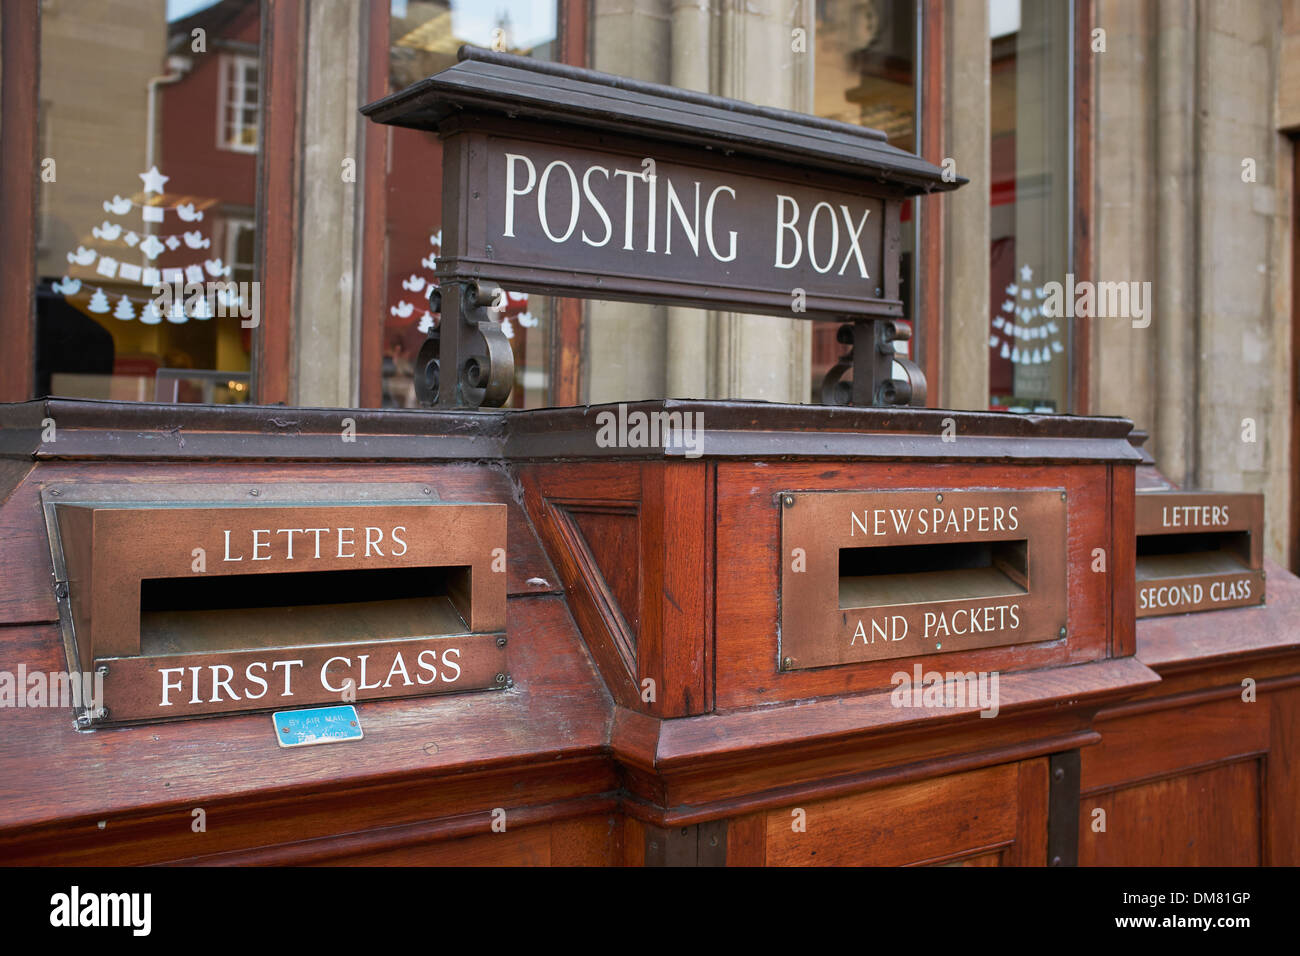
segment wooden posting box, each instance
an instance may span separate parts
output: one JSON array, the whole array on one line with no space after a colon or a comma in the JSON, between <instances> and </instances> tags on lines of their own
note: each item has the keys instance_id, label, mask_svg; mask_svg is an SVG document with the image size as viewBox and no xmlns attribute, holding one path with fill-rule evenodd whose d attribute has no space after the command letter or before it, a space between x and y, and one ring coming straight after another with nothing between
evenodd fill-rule
<instances>
[{"instance_id":1,"label":"wooden posting box","mask_svg":"<svg viewBox=\"0 0 1300 956\"><path fill-rule=\"evenodd\" d=\"M505 687L507 670L505 640L505 575L491 571L493 553L505 554L505 507L500 504L440 504L423 489L357 484L328 487L258 488L257 501L233 499L228 488L195 484L160 487L96 484L42 490L69 670L96 672L102 680L102 700L80 711L85 723L136 721Z\"/></svg>"},{"instance_id":2,"label":"wooden posting box","mask_svg":"<svg viewBox=\"0 0 1300 956\"><path fill-rule=\"evenodd\" d=\"M1136 544L1137 612L1138 618L1262 604L1265 599L1263 560L1263 494L1169 491L1144 491L1136 496L1135 517Z\"/></svg>"}]
</instances>

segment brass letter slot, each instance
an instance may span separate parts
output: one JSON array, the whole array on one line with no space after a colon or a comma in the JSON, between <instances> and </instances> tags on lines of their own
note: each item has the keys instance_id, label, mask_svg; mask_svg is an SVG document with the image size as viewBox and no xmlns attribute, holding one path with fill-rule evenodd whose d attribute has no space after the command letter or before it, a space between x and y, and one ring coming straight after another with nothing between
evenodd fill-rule
<instances>
[{"instance_id":1,"label":"brass letter slot","mask_svg":"<svg viewBox=\"0 0 1300 956\"><path fill-rule=\"evenodd\" d=\"M1262 567L1263 495L1204 492L1193 493L1145 492L1137 495L1135 519L1136 533L1137 618L1261 604L1264 600L1264 576Z\"/></svg>"},{"instance_id":2,"label":"brass letter slot","mask_svg":"<svg viewBox=\"0 0 1300 956\"><path fill-rule=\"evenodd\" d=\"M174 501L78 500L66 491L46 499L61 595L60 615L74 669L103 672L104 712L89 712L90 719L121 722L505 687L506 517L503 504L445 504L430 500L367 500L355 503L194 503Z\"/></svg>"},{"instance_id":3,"label":"brass letter slot","mask_svg":"<svg viewBox=\"0 0 1300 956\"><path fill-rule=\"evenodd\" d=\"M791 492L780 496L782 515L781 631L779 657L781 669L795 669L1060 639L1066 622L1065 563L1065 502L1060 491Z\"/></svg>"}]
</instances>

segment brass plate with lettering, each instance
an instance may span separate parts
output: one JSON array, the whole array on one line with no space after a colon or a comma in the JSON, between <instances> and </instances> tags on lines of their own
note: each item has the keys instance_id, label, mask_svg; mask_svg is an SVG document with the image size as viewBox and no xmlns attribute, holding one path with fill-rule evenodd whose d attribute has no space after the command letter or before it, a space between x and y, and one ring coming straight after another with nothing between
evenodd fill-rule
<instances>
[{"instance_id":1,"label":"brass plate with lettering","mask_svg":"<svg viewBox=\"0 0 1300 956\"><path fill-rule=\"evenodd\" d=\"M507 649L491 634L464 634L366 643L338 643L154 657L99 658L95 667L108 667L104 682L104 703L109 721L155 720L230 712L453 693L471 690L505 689L508 680Z\"/></svg>"},{"instance_id":2,"label":"brass plate with lettering","mask_svg":"<svg viewBox=\"0 0 1300 956\"><path fill-rule=\"evenodd\" d=\"M152 720L308 705L504 688L509 682L506 642L506 506L500 503L443 502L418 485L419 496L363 485L258 489L261 502L218 500L220 489L179 487L142 501L146 489L59 489L45 499L60 610L71 669L103 673L103 699L83 714L90 722Z\"/></svg>"},{"instance_id":3,"label":"brass plate with lettering","mask_svg":"<svg viewBox=\"0 0 1300 956\"><path fill-rule=\"evenodd\" d=\"M1263 494L1206 492L1146 492L1138 494L1135 501L1137 618L1264 604L1265 580L1262 567L1263 535Z\"/></svg>"},{"instance_id":4,"label":"brass plate with lettering","mask_svg":"<svg viewBox=\"0 0 1300 956\"><path fill-rule=\"evenodd\" d=\"M1025 491L958 491L788 492L776 499L782 515L781 625L778 662L782 670L793 670L1064 638L1067 618L1066 563L1066 500L1060 489Z\"/></svg>"}]
</instances>

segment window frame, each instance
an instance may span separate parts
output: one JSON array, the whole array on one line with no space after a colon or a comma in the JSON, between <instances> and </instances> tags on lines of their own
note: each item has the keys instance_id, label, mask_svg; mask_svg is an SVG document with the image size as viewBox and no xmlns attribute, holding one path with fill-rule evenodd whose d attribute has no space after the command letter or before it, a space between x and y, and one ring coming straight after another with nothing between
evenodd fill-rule
<instances>
[{"instance_id":1,"label":"window frame","mask_svg":"<svg viewBox=\"0 0 1300 956\"><path fill-rule=\"evenodd\" d=\"M260 83L261 71L261 58L242 53L221 53L218 97L216 144L217 148L235 152L256 153L260 145L262 116ZM257 120L254 127L256 140L251 144L242 143L230 134L246 129L242 116L248 109L245 98L248 87L247 79L249 67L256 69L258 78L258 99L253 107ZM240 121L232 125L229 114L232 108L231 87L236 89L238 95L233 100L235 112Z\"/></svg>"}]
</instances>

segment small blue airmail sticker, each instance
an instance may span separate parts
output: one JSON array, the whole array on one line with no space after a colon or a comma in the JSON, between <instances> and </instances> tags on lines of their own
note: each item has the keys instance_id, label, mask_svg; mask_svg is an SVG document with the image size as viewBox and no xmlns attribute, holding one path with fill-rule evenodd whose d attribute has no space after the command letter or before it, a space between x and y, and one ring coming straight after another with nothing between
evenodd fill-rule
<instances>
[{"instance_id":1,"label":"small blue airmail sticker","mask_svg":"<svg viewBox=\"0 0 1300 956\"><path fill-rule=\"evenodd\" d=\"M277 739L280 747L289 748L362 739L363 733L355 707L351 705L332 706L274 713L273 717Z\"/></svg>"}]
</instances>

